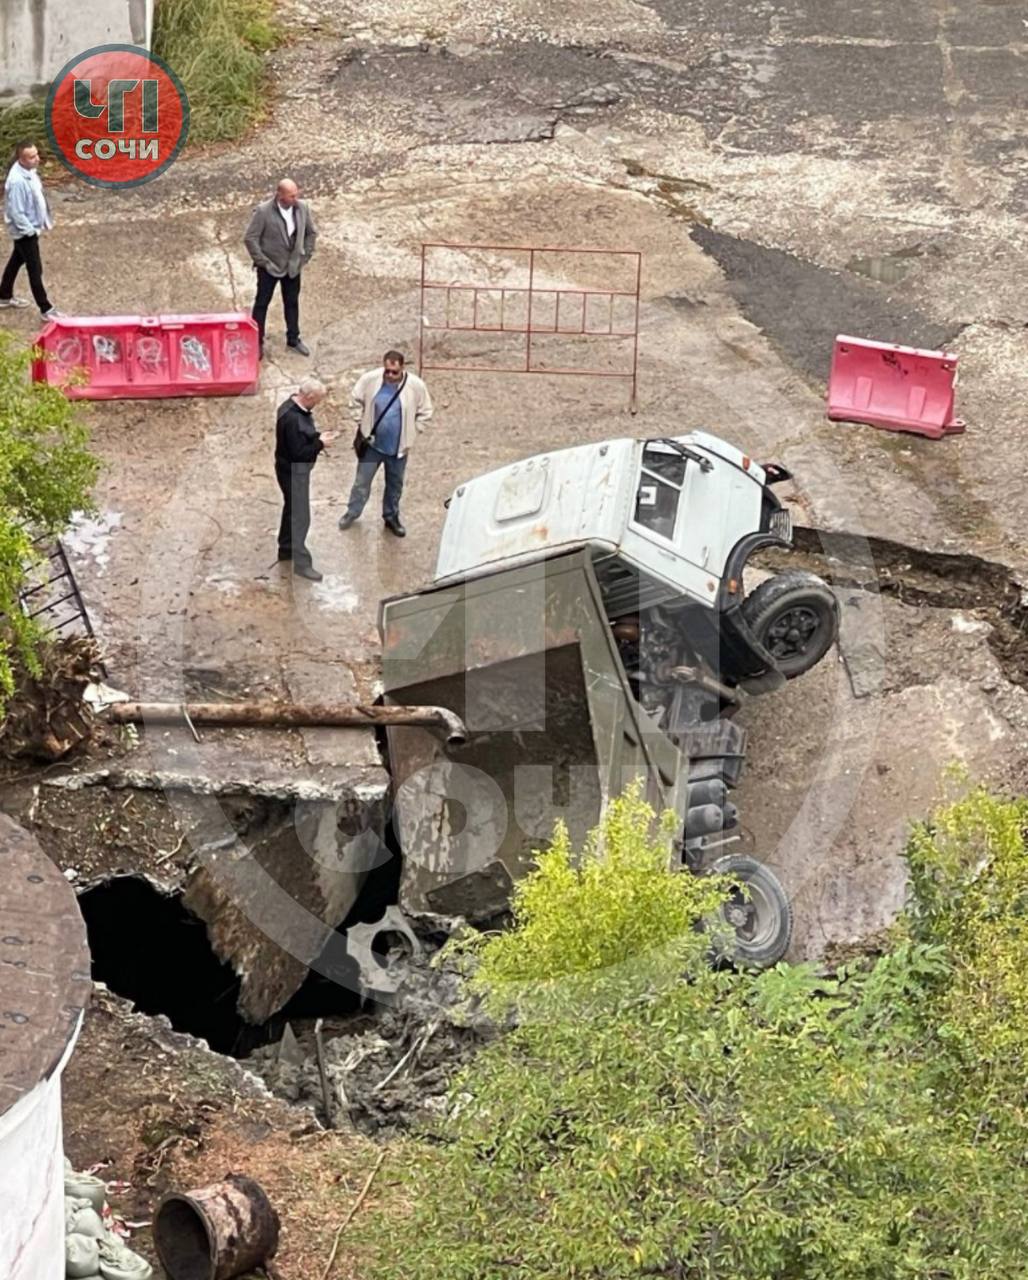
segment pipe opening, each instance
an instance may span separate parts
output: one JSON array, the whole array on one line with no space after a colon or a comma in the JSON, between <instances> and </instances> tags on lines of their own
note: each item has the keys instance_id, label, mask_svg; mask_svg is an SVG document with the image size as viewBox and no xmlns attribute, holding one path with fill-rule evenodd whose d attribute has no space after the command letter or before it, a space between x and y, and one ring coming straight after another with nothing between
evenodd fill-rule
<instances>
[{"instance_id":1,"label":"pipe opening","mask_svg":"<svg viewBox=\"0 0 1028 1280\"><path fill-rule=\"evenodd\" d=\"M153 1227L154 1240L169 1280L214 1280L215 1274L214 1250L206 1223L200 1212L187 1200L173 1196L163 1203L155 1219Z\"/></svg>"}]
</instances>

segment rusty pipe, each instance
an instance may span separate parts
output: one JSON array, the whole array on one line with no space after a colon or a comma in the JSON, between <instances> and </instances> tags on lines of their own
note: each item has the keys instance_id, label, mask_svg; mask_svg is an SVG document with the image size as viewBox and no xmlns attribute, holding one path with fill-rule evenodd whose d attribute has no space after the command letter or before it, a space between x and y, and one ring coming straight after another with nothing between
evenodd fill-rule
<instances>
[{"instance_id":1,"label":"rusty pipe","mask_svg":"<svg viewBox=\"0 0 1028 1280\"><path fill-rule=\"evenodd\" d=\"M233 1280L267 1263L277 1251L280 1227L279 1218L262 1187L250 1178L232 1174L222 1183L184 1193L170 1193L163 1198L154 1217L153 1230L154 1243L168 1280Z\"/></svg>"},{"instance_id":2,"label":"rusty pipe","mask_svg":"<svg viewBox=\"0 0 1028 1280\"><path fill-rule=\"evenodd\" d=\"M279 728L292 727L332 727L417 726L443 728L449 745L459 745L467 741L467 729L460 717L446 708L433 706L380 706L278 703L266 702L211 703L147 703L131 702L115 703L109 709L109 717L117 723L178 723Z\"/></svg>"}]
</instances>

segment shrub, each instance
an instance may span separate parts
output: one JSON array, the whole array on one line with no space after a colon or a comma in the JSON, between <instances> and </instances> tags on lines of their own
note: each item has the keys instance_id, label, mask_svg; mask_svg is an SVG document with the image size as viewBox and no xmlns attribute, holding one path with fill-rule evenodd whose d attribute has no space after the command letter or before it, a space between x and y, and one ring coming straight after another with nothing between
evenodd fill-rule
<instances>
[{"instance_id":1,"label":"shrub","mask_svg":"<svg viewBox=\"0 0 1028 1280\"><path fill-rule=\"evenodd\" d=\"M19 592L25 580L26 566L33 560L32 536L62 531L74 511L90 507L89 494L99 466L87 449L88 433L74 406L54 387L29 381L30 352L17 349L9 335L0 331L0 708L13 689L12 661L20 658L33 673L39 669L35 657L41 637L19 608Z\"/></svg>"},{"instance_id":2,"label":"shrub","mask_svg":"<svg viewBox=\"0 0 1028 1280\"><path fill-rule=\"evenodd\" d=\"M385 1280L491 1280L495 1277L612 1280L654 1275L690 1280L1010 1280L1024 1273L1019 1207L1028 1187L1023 1156L1025 1030L1016 974L1026 972L1024 806L976 791L914 832L909 850L914 901L887 956L826 979L805 966L781 966L758 976L710 971L693 923L710 909L711 884L670 873L651 815L635 796L620 800L577 860L562 832L517 894L513 930L480 942L476 984L499 1009L517 1009L519 1023L471 1064L455 1087L450 1115L425 1144L405 1146L397 1172L414 1198L410 1217L371 1222L372 1274ZM995 1054L995 1061L972 1062L974 1037ZM533 1000L533 986L570 998ZM639 955L671 958L670 964L636 964ZM613 997L596 999L608 980Z\"/></svg>"}]
</instances>

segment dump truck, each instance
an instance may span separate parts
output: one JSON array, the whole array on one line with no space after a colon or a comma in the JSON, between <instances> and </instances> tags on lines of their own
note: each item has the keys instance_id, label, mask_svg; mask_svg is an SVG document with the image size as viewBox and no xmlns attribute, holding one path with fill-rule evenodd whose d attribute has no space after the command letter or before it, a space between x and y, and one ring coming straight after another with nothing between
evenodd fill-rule
<instances>
[{"instance_id":1,"label":"dump truck","mask_svg":"<svg viewBox=\"0 0 1028 1280\"><path fill-rule=\"evenodd\" d=\"M734 962L757 968L774 964L786 953L791 931L791 906L776 876L756 859L731 851L740 817L730 798L743 770L747 734L734 718L746 697L771 693L820 662L838 636L838 606L830 587L813 574L792 570L767 577L747 593L743 573L755 551L791 543L790 518L772 488L791 476L779 465L762 465L713 435L694 432L676 437L604 440L535 456L467 481L450 496L433 582L420 591L384 600L379 608L385 705L444 708L464 723L462 735L444 735L425 725L395 724L385 728L396 827L402 860L398 907L413 915L460 917L480 926L499 920L508 909L512 888L562 818L576 842L595 826L608 802L636 782L655 811L673 810L678 824L671 857L685 873L725 873L735 886L723 909Z\"/></svg>"}]
</instances>

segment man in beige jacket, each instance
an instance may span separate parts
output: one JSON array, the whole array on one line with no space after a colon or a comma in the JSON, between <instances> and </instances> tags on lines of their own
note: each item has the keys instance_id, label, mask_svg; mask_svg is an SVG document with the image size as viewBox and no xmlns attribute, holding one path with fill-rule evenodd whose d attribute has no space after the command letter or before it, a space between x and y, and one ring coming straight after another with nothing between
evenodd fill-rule
<instances>
[{"instance_id":1,"label":"man in beige jacket","mask_svg":"<svg viewBox=\"0 0 1028 1280\"><path fill-rule=\"evenodd\" d=\"M357 381L351 394L351 412L357 427L355 442L358 464L346 511L338 522L340 530L346 530L359 518L368 500L373 480L380 466L386 470L382 512L385 527L397 537L405 537L406 531L400 519L399 507L409 450L416 437L432 417L433 409L427 386L418 376L405 370L404 355L391 349L383 356L383 366L364 373Z\"/></svg>"}]
</instances>

